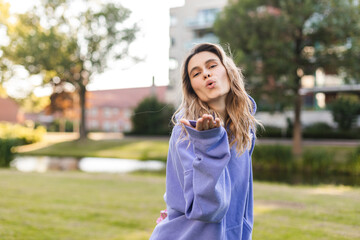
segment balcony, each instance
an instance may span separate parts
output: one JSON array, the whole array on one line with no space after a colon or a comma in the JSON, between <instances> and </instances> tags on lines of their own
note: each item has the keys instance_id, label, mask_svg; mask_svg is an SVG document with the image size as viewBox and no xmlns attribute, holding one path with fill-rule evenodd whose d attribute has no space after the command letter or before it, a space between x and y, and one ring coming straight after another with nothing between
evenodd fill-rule
<instances>
[{"instance_id":1,"label":"balcony","mask_svg":"<svg viewBox=\"0 0 360 240\"><path fill-rule=\"evenodd\" d=\"M195 18L188 19L186 22L186 26L192 29L192 30L196 30L207 29L212 27L217 15L220 11L220 9L215 8L213 9L206 9L200 10Z\"/></svg>"}]
</instances>

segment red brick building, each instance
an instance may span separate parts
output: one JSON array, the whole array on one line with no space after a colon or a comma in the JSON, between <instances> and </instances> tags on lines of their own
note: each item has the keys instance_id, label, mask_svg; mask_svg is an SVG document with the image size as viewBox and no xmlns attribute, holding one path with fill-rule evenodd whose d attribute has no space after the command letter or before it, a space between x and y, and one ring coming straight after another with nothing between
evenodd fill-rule
<instances>
[{"instance_id":1,"label":"red brick building","mask_svg":"<svg viewBox=\"0 0 360 240\"><path fill-rule=\"evenodd\" d=\"M166 96L167 86L153 86L151 87L134 88L124 89L89 91L87 94L87 106L86 113L87 129L91 131L92 130L111 132L122 132L131 130L131 117L133 110L144 98L155 95L159 101L166 102Z\"/></svg>"},{"instance_id":2,"label":"red brick building","mask_svg":"<svg viewBox=\"0 0 360 240\"><path fill-rule=\"evenodd\" d=\"M20 109L16 102L8 98L1 98L0 96L0 121L3 121L15 123L22 123L24 120L24 115Z\"/></svg>"}]
</instances>

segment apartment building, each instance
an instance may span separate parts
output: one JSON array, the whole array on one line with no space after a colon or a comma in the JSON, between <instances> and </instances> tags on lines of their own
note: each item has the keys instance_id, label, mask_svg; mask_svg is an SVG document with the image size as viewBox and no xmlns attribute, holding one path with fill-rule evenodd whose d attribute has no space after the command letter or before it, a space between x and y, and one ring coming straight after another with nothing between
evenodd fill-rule
<instances>
[{"instance_id":1,"label":"apartment building","mask_svg":"<svg viewBox=\"0 0 360 240\"><path fill-rule=\"evenodd\" d=\"M169 89L172 99L168 99L176 105L177 105L181 102L181 90L180 85L181 73L180 73L182 61L189 51L195 44L205 42L218 43L218 39L212 31L212 27L217 15L227 3L227 0L185 0L183 6L171 8L170 11L170 42L169 56L170 60L169 79Z\"/></svg>"}]
</instances>

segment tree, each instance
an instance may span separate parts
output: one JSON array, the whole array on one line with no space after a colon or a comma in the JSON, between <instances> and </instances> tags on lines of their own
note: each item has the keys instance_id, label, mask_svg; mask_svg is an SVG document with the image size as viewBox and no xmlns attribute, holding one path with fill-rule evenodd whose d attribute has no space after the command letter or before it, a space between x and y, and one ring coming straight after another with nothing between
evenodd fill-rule
<instances>
[{"instance_id":1,"label":"tree","mask_svg":"<svg viewBox=\"0 0 360 240\"><path fill-rule=\"evenodd\" d=\"M109 60L125 58L128 54L129 44L135 39L135 35L138 30L136 24L129 25L126 21L130 15L130 11L122 6L114 3L99 4L99 1L42 0L43 5L34 7L31 11L17 16L18 21L7 25L7 31L10 41L8 47L1 48L5 57L15 64L23 65L31 74L41 74L43 78L43 84L60 82L67 82L73 85L79 97L81 111L80 118L80 139L86 137L85 113L86 87L94 74L102 72L106 69ZM72 15L70 9L78 8L77 15Z\"/></svg>"},{"instance_id":2,"label":"tree","mask_svg":"<svg viewBox=\"0 0 360 240\"><path fill-rule=\"evenodd\" d=\"M360 114L360 108L359 97L356 95L351 95L347 94L349 95L339 95L336 100L334 100L330 106L332 113L334 121L338 124L338 128L342 130L349 131L352 127L356 120L358 115Z\"/></svg>"},{"instance_id":3,"label":"tree","mask_svg":"<svg viewBox=\"0 0 360 240\"><path fill-rule=\"evenodd\" d=\"M132 132L133 134L148 135L167 135L170 133L170 129L171 117L175 110L173 106L163 103L159 102L156 97L152 97L146 98L141 102L139 104L134 110L132 118L131 117L133 127Z\"/></svg>"},{"instance_id":4,"label":"tree","mask_svg":"<svg viewBox=\"0 0 360 240\"><path fill-rule=\"evenodd\" d=\"M10 77L8 64L10 63L4 59L3 56L3 52L0 48L0 97L6 97L7 95L5 90L3 86L3 83ZM10 15L9 11L10 5L9 3L6 3L2 0L0 0L0 37L4 40L4 36L2 36L3 30L6 29L6 24L8 23L8 19ZM2 46L6 43L3 42L5 41L0 41L0 47Z\"/></svg>"},{"instance_id":5,"label":"tree","mask_svg":"<svg viewBox=\"0 0 360 240\"><path fill-rule=\"evenodd\" d=\"M215 23L214 28L222 43L229 43L234 52L237 61L243 68L247 77L253 86L261 88L263 97L274 99L274 95L286 102L288 98L292 99L294 110L293 151L298 156L301 152L301 124L300 119L302 100L299 91L301 87L301 77L305 74L314 74L316 69L323 68L326 73L342 74L348 79L360 74L358 61L360 54L359 46L360 26L360 15L359 4L351 0L245 0L233 0L220 14Z\"/></svg>"}]
</instances>

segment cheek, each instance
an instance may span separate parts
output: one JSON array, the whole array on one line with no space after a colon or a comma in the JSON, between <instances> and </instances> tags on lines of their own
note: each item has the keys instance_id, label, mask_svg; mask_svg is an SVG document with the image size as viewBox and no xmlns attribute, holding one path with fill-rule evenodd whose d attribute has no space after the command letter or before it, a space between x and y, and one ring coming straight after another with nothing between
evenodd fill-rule
<instances>
[{"instance_id":1,"label":"cheek","mask_svg":"<svg viewBox=\"0 0 360 240\"><path fill-rule=\"evenodd\" d=\"M226 71L223 73L224 85L224 87L228 90L230 90L230 80L228 75Z\"/></svg>"},{"instance_id":2,"label":"cheek","mask_svg":"<svg viewBox=\"0 0 360 240\"><path fill-rule=\"evenodd\" d=\"M198 91L199 87L199 83L195 80L191 80L190 83L192 88L196 93Z\"/></svg>"}]
</instances>

